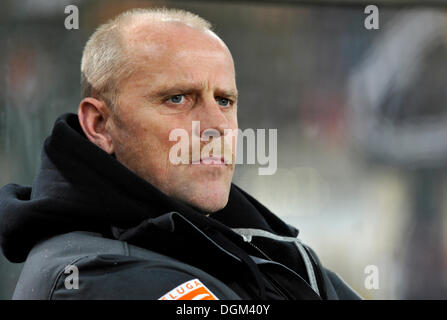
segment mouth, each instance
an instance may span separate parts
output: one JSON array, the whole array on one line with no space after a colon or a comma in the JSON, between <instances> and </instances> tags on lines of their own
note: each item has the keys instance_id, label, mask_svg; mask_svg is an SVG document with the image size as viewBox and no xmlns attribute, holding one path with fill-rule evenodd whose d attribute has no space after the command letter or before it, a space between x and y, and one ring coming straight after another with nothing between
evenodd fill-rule
<instances>
[{"instance_id":1,"label":"mouth","mask_svg":"<svg viewBox=\"0 0 447 320\"><path fill-rule=\"evenodd\" d=\"M197 164L209 166L224 167L229 165L230 164L226 163L224 157L216 157L212 156L210 157L205 157L200 159L200 163L199 161L193 161L192 163L193 165L197 165Z\"/></svg>"}]
</instances>

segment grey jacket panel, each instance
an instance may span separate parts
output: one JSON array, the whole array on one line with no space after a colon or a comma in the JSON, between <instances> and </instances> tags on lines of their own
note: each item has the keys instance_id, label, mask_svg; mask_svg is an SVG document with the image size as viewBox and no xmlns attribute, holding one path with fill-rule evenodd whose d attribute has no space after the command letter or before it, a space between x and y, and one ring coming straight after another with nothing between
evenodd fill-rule
<instances>
[{"instance_id":1,"label":"grey jacket panel","mask_svg":"<svg viewBox=\"0 0 447 320\"><path fill-rule=\"evenodd\" d=\"M99 234L87 232L71 232L48 239L35 246L28 256L12 299L144 299L157 299L184 282L194 279L199 279L218 299L241 299L231 289L219 280L203 271L174 259L145 249L130 245L122 241L104 238ZM65 271L66 266L76 266L79 272L79 289L67 289L65 281L72 271ZM122 296L125 291L127 296Z\"/></svg>"},{"instance_id":2,"label":"grey jacket panel","mask_svg":"<svg viewBox=\"0 0 447 320\"><path fill-rule=\"evenodd\" d=\"M198 279L219 299L240 300L239 296L224 283L211 275L197 268L161 254L117 240L105 238L96 233L78 231L56 236L40 243L33 248L26 261L12 299L114 299L118 300L129 299L157 299L184 282L194 279ZM329 299L333 300L344 299L362 299L359 295L353 290L335 273L322 267L321 269ZM79 289L69 289L65 284L72 271L65 272L67 266L75 266L79 272ZM306 246L318 265L322 266L317 256L310 248Z\"/></svg>"}]
</instances>

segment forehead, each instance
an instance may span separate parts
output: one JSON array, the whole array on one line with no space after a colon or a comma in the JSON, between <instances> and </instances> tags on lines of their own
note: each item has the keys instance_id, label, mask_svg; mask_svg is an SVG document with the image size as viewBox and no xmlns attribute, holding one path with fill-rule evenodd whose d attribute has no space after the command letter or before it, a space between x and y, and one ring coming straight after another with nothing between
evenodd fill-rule
<instances>
[{"instance_id":1,"label":"forehead","mask_svg":"<svg viewBox=\"0 0 447 320\"><path fill-rule=\"evenodd\" d=\"M198 30L180 23L172 22L142 22L131 25L123 31L127 52L136 66L134 79L146 76L157 75L158 80L169 81L174 74L177 81L181 78L202 81L201 77L205 75L214 79L227 86L234 85L234 66L232 57L228 49L221 39L216 36L213 32Z\"/></svg>"},{"instance_id":2,"label":"forehead","mask_svg":"<svg viewBox=\"0 0 447 320\"><path fill-rule=\"evenodd\" d=\"M128 53L144 55L163 55L195 50L195 51L212 52L215 54L219 51L226 54L231 58L231 54L222 40L210 30L200 30L180 22L172 21L160 21L156 22L150 21L136 21L123 28L122 32L125 45Z\"/></svg>"}]
</instances>

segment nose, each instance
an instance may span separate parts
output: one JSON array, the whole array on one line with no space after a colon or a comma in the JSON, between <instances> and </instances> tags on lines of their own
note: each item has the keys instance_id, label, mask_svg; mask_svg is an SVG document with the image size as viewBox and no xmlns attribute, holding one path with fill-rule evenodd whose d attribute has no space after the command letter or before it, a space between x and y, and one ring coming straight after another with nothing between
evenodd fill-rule
<instances>
[{"instance_id":1,"label":"nose","mask_svg":"<svg viewBox=\"0 0 447 320\"><path fill-rule=\"evenodd\" d=\"M200 136L205 135L203 136L215 137L220 135L222 138L224 135L224 130L229 128L229 121L228 116L222 108L217 102L214 96L210 96L203 99L202 104L200 108L198 108L198 113L197 117L200 122Z\"/></svg>"}]
</instances>

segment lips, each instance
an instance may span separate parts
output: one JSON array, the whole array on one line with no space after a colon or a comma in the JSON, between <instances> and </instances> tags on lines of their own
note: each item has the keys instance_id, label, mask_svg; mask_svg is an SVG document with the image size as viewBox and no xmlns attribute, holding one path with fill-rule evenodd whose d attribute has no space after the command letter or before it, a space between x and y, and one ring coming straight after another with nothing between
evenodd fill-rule
<instances>
[{"instance_id":1,"label":"lips","mask_svg":"<svg viewBox=\"0 0 447 320\"><path fill-rule=\"evenodd\" d=\"M200 164L211 165L227 165L225 162L224 157L204 157L206 158L201 158L200 163Z\"/></svg>"}]
</instances>

